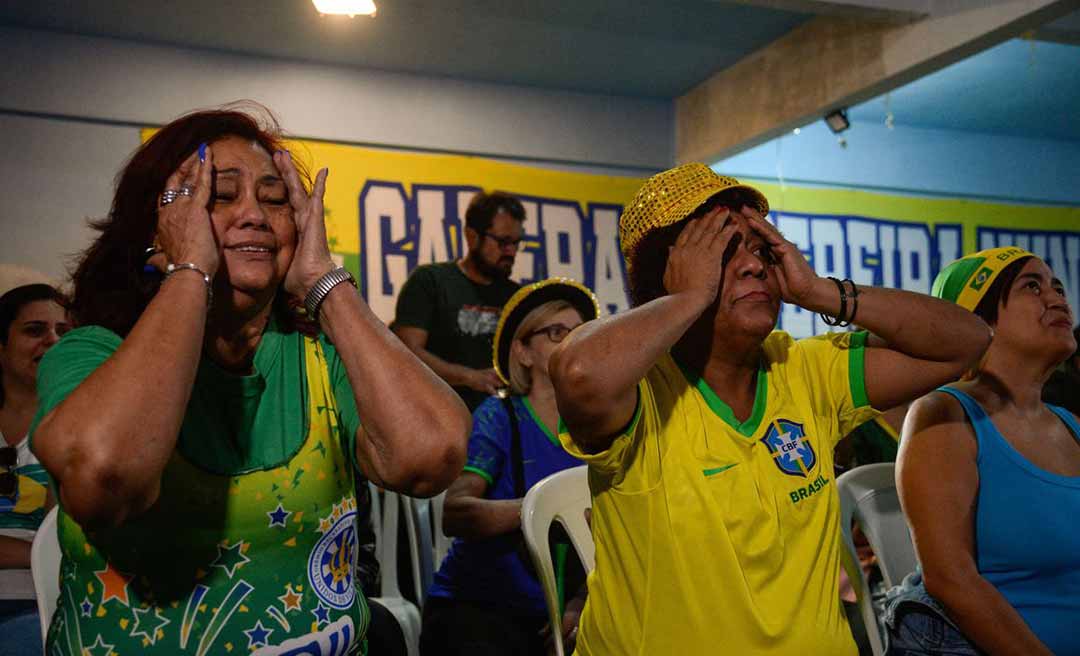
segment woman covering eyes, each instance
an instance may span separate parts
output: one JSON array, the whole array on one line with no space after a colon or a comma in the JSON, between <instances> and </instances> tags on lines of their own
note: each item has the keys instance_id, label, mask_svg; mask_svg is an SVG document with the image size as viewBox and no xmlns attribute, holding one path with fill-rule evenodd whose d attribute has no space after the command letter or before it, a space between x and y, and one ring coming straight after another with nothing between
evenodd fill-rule
<instances>
[{"instance_id":1,"label":"woman covering eyes","mask_svg":"<svg viewBox=\"0 0 1080 656\"><path fill-rule=\"evenodd\" d=\"M545 654L545 643L541 633L548 617L540 584L523 558L520 512L523 493L546 476L582 463L564 451L557 438L558 413L547 366L552 352L574 329L598 316L598 304L592 292L573 280L550 279L520 288L503 308L494 338L494 367L511 391L509 398L490 397L476 409L464 472L448 489L444 509L443 532L456 538L436 577L425 606L421 650L424 655ZM566 636L575 629L579 601L569 604L561 629Z\"/></svg>"},{"instance_id":2,"label":"woman covering eyes","mask_svg":"<svg viewBox=\"0 0 1080 656\"><path fill-rule=\"evenodd\" d=\"M837 597L840 560L839 502L833 475L833 449L840 438L881 409L904 403L951 379L976 362L991 339L986 323L954 306L929 296L818 277L799 250L767 221L768 201L760 192L698 164L687 164L651 177L621 215L619 230L635 308L588 324L567 337L552 356L551 371L560 415L569 430L559 436L566 449L588 462L596 558L577 640L578 655L678 654L854 655L856 648ZM842 332L799 340L775 329L781 300L839 324L852 321L872 332Z\"/></svg>"},{"instance_id":3,"label":"woman covering eyes","mask_svg":"<svg viewBox=\"0 0 1080 656\"><path fill-rule=\"evenodd\" d=\"M962 379L916 401L906 419L898 458L897 485L921 565L921 576L911 576L889 611L890 640L895 654L1078 655L1080 647L1074 631L1080 615L1080 438L1080 424L1070 411L1041 402L1041 390L1055 368L1075 353L1074 318L1060 282L1045 262L1020 248L985 249L959 260L940 272L932 292L974 313L995 328L993 340L980 365Z\"/></svg>"},{"instance_id":4,"label":"woman covering eyes","mask_svg":"<svg viewBox=\"0 0 1080 656\"><path fill-rule=\"evenodd\" d=\"M40 364L41 405L31 435L33 449L54 480L60 501L61 596L48 636L47 653L360 653L370 615L353 577L356 505L353 469L382 486L416 496L436 495L461 471L470 419L459 398L388 331L357 294L350 274L334 265L328 253L322 203L328 172L323 168L312 183L284 146L277 125L239 110L191 113L166 126L139 148L119 176L112 208L75 273L73 311L81 328L71 331ZM305 333L297 331L295 305L304 309Z\"/></svg>"}]
</instances>

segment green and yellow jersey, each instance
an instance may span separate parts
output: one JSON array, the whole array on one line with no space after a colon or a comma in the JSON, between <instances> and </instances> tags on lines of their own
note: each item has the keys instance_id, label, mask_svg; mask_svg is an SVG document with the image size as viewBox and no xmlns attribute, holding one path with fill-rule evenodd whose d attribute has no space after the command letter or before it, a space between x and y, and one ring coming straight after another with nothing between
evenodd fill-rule
<instances>
[{"instance_id":1,"label":"green and yellow jersey","mask_svg":"<svg viewBox=\"0 0 1080 656\"><path fill-rule=\"evenodd\" d=\"M589 463L593 502L592 529L596 544L596 569L589 577L589 597L582 615L576 653L586 656L642 654L857 654L838 595L840 557L839 502L833 474L833 448L839 439L875 414L866 397L863 375L864 333L844 333L797 341L780 331L765 339L752 416L741 422L705 381L682 369L670 355L661 359L640 383L638 408L630 428L603 453L585 454L563 429L560 439L569 452Z\"/></svg>"},{"instance_id":2,"label":"green and yellow jersey","mask_svg":"<svg viewBox=\"0 0 1080 656\"><path fill-rule=\"evenodd\" d=\"M297 654L337 656L362 653L370 613L353 573L356 550L354 467L355 435L360 423L343 364L323 336L318 339L280 332L271 321L256 351L253 375L233 376L202 359L175 450L163 472L159 499L152 508L118 527L87 532L61 508L57 524L61 551L60 598L47 636L48 655L126 656L132 654ZM44 358L39 376L42 406L36 421L58 404L121 345L120 337L102 328L88 327L69 332Z\"/></svg>"}]
</instances>

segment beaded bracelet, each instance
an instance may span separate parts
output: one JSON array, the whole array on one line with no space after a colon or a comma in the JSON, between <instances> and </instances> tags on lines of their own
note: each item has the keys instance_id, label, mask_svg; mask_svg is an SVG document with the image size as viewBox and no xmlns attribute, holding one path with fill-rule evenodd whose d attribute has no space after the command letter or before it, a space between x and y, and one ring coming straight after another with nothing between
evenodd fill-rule
<instances>
[{"instance_id":1,"label":"beaded bracelet","mask_svg":"<svg viewBox=\"0 0 1080 656\"><path fill-rule=\"evenodd\" d=\"M840 280L831 276L827 278L834 282L839 292L840 298L840 309L836 316L831 316L825 313L819 313L820 317L825 324L832 327L846 328L853 322L858 308L858 297L859 293L857 287L853 281L849 279ZM847 311L848 307L847 301L849 297L852 299L852 306L850 316ZM850 295L845 288L843 283L850 283L851 287L851 291Z\"/></svg>"}]
</instances>

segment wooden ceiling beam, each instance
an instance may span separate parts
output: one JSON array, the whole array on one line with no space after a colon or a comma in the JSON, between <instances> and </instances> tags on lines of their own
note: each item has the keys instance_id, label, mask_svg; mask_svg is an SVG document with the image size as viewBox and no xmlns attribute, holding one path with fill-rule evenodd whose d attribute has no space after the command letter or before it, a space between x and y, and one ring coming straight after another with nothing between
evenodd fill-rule
<instances>
[{"instance_id":1,"label":"wooden ceiling beam","mask_svg":"<svg viewBox=\"0 0 1080 656\"><path fill-rule=\"evenodd\" d=\"M1080 0L1011 0L996 2L937 2L934 9L944 11L909 23L899 24L864 18L819 16L726 69L718 72L676 100L675 132L677 162L715 162L811 122L836 109L861 103L1071 12Z\"/></svg>"}]
</instances>

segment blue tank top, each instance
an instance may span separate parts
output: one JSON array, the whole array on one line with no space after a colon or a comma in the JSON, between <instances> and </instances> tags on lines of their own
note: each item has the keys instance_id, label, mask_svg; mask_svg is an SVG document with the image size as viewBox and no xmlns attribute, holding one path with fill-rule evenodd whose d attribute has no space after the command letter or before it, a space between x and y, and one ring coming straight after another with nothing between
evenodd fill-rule
<instances>
[{"instance_id":1,"label":"blue tank top","mask_svg":"<svg viewBox=\"0 0 1080 656\"><path fill-rule=\"evenodd\" d=\"M1038 638L1057 656L1080 655L1080 641L1075 638L1075 627L1080 618L1080 518L1080 478L1057 475L1037 467L1014 448L1000 433L978 403L970 396L956 389L944 387L940 390L949 393L961 403L974 428L978 447L977 463L979 478L975 526L976 560L979 573L993 585L1019 613ZM1080 436L1080 425L1068 410L1048 404L1078 440Z\"/></svg>"}]
</instances>

